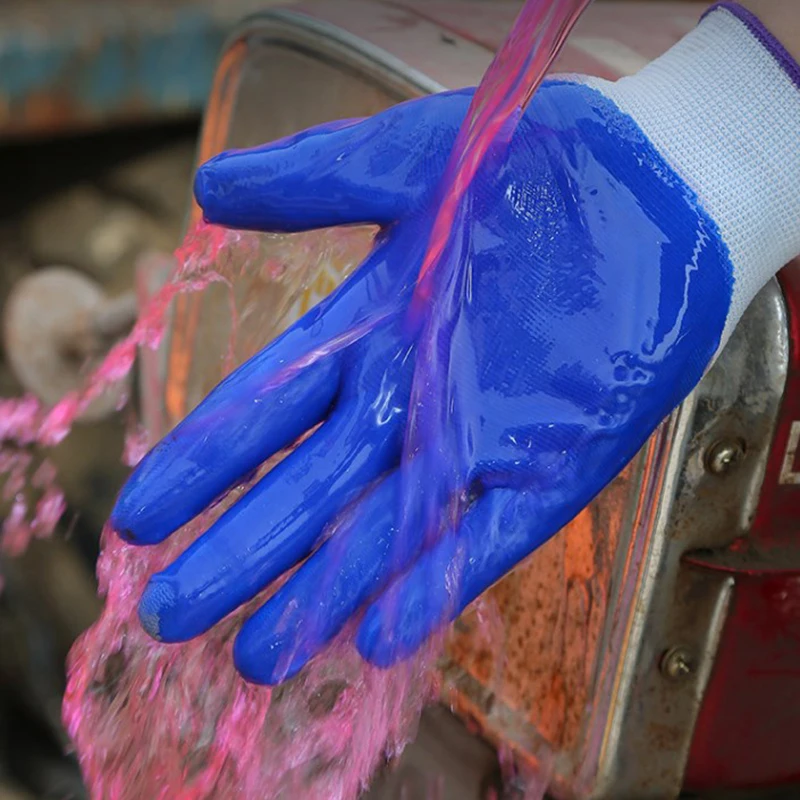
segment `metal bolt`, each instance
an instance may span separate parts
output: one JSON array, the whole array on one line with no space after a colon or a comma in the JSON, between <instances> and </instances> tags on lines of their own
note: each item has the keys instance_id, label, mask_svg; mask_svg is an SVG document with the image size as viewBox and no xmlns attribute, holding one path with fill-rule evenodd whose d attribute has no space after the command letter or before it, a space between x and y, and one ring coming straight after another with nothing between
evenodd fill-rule
<instances>
[{"instance_id":1,"label":"metal bolt","mask_svg":"<svg viewBox=\"0 0 800 800\"><path fill-rule=\"evenodd\" d=\"M695 670L694 660L691 654L686 648L680 647L676 647L667 651L664 655L661 660L660 668L663 675L669 679L675 681L680 681L690 676Z\"/></svg>"},{"instance_id":2,"label":"metal bolt","mask_svg":"<svg viewBox=\"0 0 800 800\"><path fill-rule=\"evenodd\" d=\"M745 445L742 440L732 439L723 439L712 445L707 452L705 461L707 470L715 475L724 475L736 468L743 459L745 454Z\"/></svg>"}]
</instances>

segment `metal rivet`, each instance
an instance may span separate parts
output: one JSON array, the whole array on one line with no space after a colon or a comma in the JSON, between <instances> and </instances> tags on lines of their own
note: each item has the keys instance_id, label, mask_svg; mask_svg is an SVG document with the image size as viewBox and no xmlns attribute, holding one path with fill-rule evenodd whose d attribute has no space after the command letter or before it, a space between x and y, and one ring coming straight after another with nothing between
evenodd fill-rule
<instances>
[{"instance_id":1,"label":"metal rivet","mask_svg":"<svg viewBox=\"0 0 800 800\"><path fill-rule=\"evenodd\" d=\"M663 675L669 679L675 681L683 680L693 674L695 670L695 663L692 655L686 648L680 647L674 647L666 652L661 660L660 668Z\"/></svg>"},{"instance_id":2,"label":"metal rivet","mask_svg":"<svg viewBox=\"0 0 800 800\"><path fill-rule=\"evenodd\" d=\"M742 440L732 439L723 439L712 445L707 451L705 461L707 470L711 473L717 475L725 475L737 467L743 459L745 454L745 445Z\"/></svg>"}]
</instances>

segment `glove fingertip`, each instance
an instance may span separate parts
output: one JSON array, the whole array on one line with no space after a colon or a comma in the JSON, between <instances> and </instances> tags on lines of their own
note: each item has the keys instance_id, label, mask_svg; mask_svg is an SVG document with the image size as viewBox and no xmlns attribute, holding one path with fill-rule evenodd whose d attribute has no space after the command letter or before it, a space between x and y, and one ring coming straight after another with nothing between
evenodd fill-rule
<instances>
[{"instance_id":1,"label":"glove fingertip","mask_svg":"<svg viewBox=\"0 0 800 800\"><path fill-rule=\"evenodd\" d=\"M165 540L177 526L172 519L169 498L160 498L153 490L153 485L148 474L135 471L123 487L115 503L110 516L110 526L125 542L138 546L146 546L159 544Z\"/></svg>"},{"instance_id":2,"label":"glove fingertip","mask_svg":"<svg viewBox=\"0 0 800 800\"><path fill-rule=\"evenodd\" d=\"M357 649L367 661L381 668L388 668L413 656L433 634L450 622L461 609L458 593L454 594L452 583L459 580L453 569L458 547L457 537L451 532L439 541L433 551L426 552L408 573L402 577L367 610L356 637Z\"/></svg>"},{"instance_id":3,"label":"glove fingertip","mask_svg":"<svg viewBox=\"0 0 800 800\"><path fill-rule=\"evenodd\" d=\"M155 526L142 525L137 518L137 514L129 509L128 497L122 495L117 501L109 519L111 527L122 540L129 544L137 546L147 546L161 543L168 534L164 534Z\"/></svg>"},{"instance_id":4,"label":"glove fingertip","mask_svg":"<svg viewBox=\"0 0 800 800\"><path fill-rule=\"evenodd\" d=\"M226 205L221 201L221 187L214 159L199 167L196 172L193 187L194 198L202 210L204 220L211 223L223 223L223 213Z\"/></svg>"},{"instance_id":5,"label":"glove fingertip","mask_svg":"<svg viewBox=\"0 0 800 800\"><path fill-rule=\"evenodd\" d=\"M178 594L170 582L154 577L147 585L139 602L138 611L139 620L146 633L152 638L158 641L167 642L181 641L182 637L170 636L175 631L166 631L164 622L175 609L178 603Z\"/></svg>"},{"instance_id":6,"label":"glove fingertip","mask_svg":"<svg viewBox=\"0 0 800 800\"><path fill-rule=\"evenodd\" d=\"M415 632L410 631L405 620L397 618L400 609L387 610L386 602L378 601L367 610L356 635L356 647L361 656L369 663L381 669L389 669L412 656L419 648L426 637Z\"/></svg>"},{"instance_id":7,"label":"glove fingertip","mask_svg":"<svg viewBox=\"0 0 800 800\"><path fill-rule=\"evenodd\" d=\"M281 641L281 637L265 635L259 628L246 623L234 641L233 650L234 665L241 676L249 683L259 685L276 686L294 677L308 662L309 658L299 653L291 654L292 649L287 641Z\"/></svg>"},{"instance_id":8,"label":"glove fingertip","mask_svg":"<svg viewBox=\"0 0 800 800\"><path fill-rule=\"evenodd\" d=\"M356 635L356 646L359 653L367 662L380 668L388 668L394 664L392 648L390 644L386 642L383 632L383 625L377 605L373 605L367 611Z\"/></svg>"}]
</instances>

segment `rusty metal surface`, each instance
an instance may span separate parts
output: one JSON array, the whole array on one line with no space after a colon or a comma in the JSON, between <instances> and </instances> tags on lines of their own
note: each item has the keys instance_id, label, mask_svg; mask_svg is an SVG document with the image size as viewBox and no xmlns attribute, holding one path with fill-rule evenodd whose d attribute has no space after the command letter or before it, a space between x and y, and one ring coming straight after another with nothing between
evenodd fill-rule
<instances>
[{"instance_id":1,"label":"rusty metal surface","mask_svg":"<svg viewBox=\"0 0 800 800\"><path fill-rule=\"evenodd\" d=\"M728 345L693 396L692 428L688 430L685 460L678 484L673 537L695 549L722 549L747 531L753 522L774 434L778 411L785 388L789 363L789 338L786 305L777 281L772 280L751 305ZM709 467L709 456L720 442L739 442L744 450L743 458L722 475L714 474Z\"/></svg>"},{"instance_id":2,"label":"rusty metal surface","mask_svg":"<svg viewBox=\"0 0 800 800\"><path fill-rule=\"evenodd\" d=\"M766 458L778 416L788 369L788 331L785 306L777 281L772 281L754 300L731 339L701 384L670 420L669 449L661 459L665 476L648 534L650 542L642 570L620 666L620 674L598 764L598 778L594 796L635 800L676 796L680 790L700 704L711 673L733 583L730 577L696 569L683 559L694 550L722 547L735 541L750 524L766 467ZM748 456L724 476L707 470L708 449L725 436L744 440ZM693 674L685 681L668 689L659 663L664 653L675 647L688 647L694 658Z\"/></svg>"},{"instance_id":3,"label":"rusty metal surface","mask_svg":"<svg viewBox=\"0 0 800 800\"><path fill-rule=\"evenodd\" d=\"M595 790L595 795L613 798L654 798L677 797L683 784L683 777L696 719L699 712L728 613L735 581L730 575L715 575L681 564L676 575L659 582L658 592L668 593L669 606L645 638L632 671L628 702L619 732L617 753L610 754L608 769L603 772Z\"/></svg>"},{"instance_id":4,"label":"rusty metal surface","mask_svg":"<svg viewBox=\"0 0 800 800\"><path fill-rule=\"evenodd\" d=\"M245 15L272 4L267 0L41 0L7 0L0 5L0 138L56 133L120 123L149 121L197 113L203 108L221 47L232 26Z\"/></svg>"},{"instance_id":5,"label":"rusty metal surface","mask_svg":"<svg viewBox=\"0 0 800 800\"><path fill-rule=\"evenodd\" d=\"M580 746L586 711L596 691L597 672L602 666L600 644L610 608L614 605L612 578L619 575L620 534L624 530L632 503L638 494L640 463L629 466L587 509L486 595L480 606L467 611L455 627L447 648L454 664L448 668L448 676L457 686L463 686L465 697L450 698L457 704L464 700L479 707L478 717L488 715L488 732L497 734L497 715L517 714L529 729L520 742L531 749L524 739L543 739L554 752L568 752ZM490 689L492 696L470 697L470 680L479 686Z\"/></svg>"}]
</instances>

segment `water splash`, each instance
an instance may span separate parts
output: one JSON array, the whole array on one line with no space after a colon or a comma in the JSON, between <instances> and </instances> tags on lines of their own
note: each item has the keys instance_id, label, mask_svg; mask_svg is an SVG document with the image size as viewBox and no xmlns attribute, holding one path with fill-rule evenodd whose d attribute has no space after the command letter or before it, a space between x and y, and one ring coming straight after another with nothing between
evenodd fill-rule
<instances>
[{"instance_id":1,"label":"water splash","mask_svg":"<svg viewBox=\"0 0 800 800\"><path fill-rule=\"evenodd\" d=\"M219 508L189 525L163 545L143 551L125 546L113 532L106 530L98 573L107 600L101 618L71 650L68 685L63 716L80 758L82 769L93 797L132 800L142 798L288 798L294 796L335 800L357 797L379 765L397 756L414 734L421 709L431 696L430 659L426 654L396 671L386 672L365 665L349 643L349 631L295 680L275 690L247 685L232 668L232 642L242 620L267 594L235 613L207 635L182 645L164 645L147 638L136 617L137 600L151 572L164 567L248 487L235 490Z\"/></svg>"},{"instance_id":2,"label":"water splash","mask_svg":"<svg viewBox=\"0 0 800 800\"><path fill-rule=\"evenodd\" d=\"M277 689L258 688L244 682L233 668L232 643L243 619L277 589L280 582L198 639L181 645L165 645L151 640L142 629L137 616L138 601L149 577L172 561L281 458L269 461L250 482L234 489L219 503L157 547L133 548L123 543L108 527L103 533L97 578L106 602L100 619L71 649L63 716L93 797L123 800L144 798L291 797L345 799L357 796L382 764L397 757L414 734L423 707L434 695L433 655L439 648L434 645L413 661L390 673L365 665L350 642L352 631L345 631L330 648L296 679ZM177 255L183 267L157 299L135 336L139 346L158 346L168 303L180 291L196 291L216 282L233 286L239 276L261 262L263 238L202 225L192 233ZM125 458L136 462L148 443L142 427L130 426ZM270 261L270 281L279 281L292 272ZM127 358L125 346L113 357Z\"/></svg>"},{"instance_id":3,"label":"water splash","mask_svg":"<svg viewBox=\"0 0 800 800\"><path fill-rule=\"evenodd\" d=\"M443 255L465 195L490 148L506 148L527 106L561 49L575 24L592 0L527 0L509 35L493 60L474 96L466 118L461 128L440 186L440 200L427 251L420 269L416 296L417 304L411 312L423 316L433 297L429 278ZM436 298L435 308L442 307L440 299Z\"/></svg>"},{"instance_id":4,"label":"water splash","mask_svg":"<svg viewBox=\"0 0 800 800\"><path fill-rule=\"evenodd\" d=\"M225 280L217 270L210 268L232 244L239 245L246 235L202 225L190 232L184 245L176 255L180 266L168 282L145 307L130 335L116 344L101 363L87 378L83 389L69 394L49 410L34 396L0 399L0 476L3 480L3 500L11 503L0 534L0 548L9 555L21 555L32 538L43 538L52 534L66 509L65 497L58 484L56 470L48 460L35 457L35 450L51 448L63 441L79 417L98 396L128 376L132 371L138 350L143 347L156 350L163 339L169 305L178 293L199 291L214 282Z\"/></svg>"}]
</instances>

